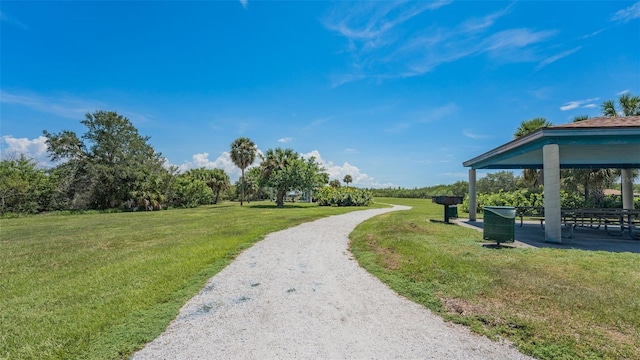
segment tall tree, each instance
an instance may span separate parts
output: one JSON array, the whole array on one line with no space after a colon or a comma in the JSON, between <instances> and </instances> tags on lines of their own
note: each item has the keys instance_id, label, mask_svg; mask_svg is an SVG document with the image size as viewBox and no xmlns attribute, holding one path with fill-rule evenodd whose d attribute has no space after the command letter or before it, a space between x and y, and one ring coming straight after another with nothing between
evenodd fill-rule
<instances>
[{"instance_id":1,"label":"tall tree","mask_svg":"<svg viewBox=\"0 0 640 360\"><path fill-rule=\"evenodd\" d=\"M628 116L640 116L640 96L633 96L627 93L620 96L618 100L619 105L619 109L617 109L613 100L608 100L603 102L601 106L602 114L607 117Z\"/></svg>"},{"instance_id":2,"label":"tall tree","mask_svg":"<svg viewBox=\"0 0 640 360\"><path fill-rule=\"evenodd\" d=\"M529 134L541 128L546 127L552 126L553 124L543 117L539 117L524 121L523 120L514 134L514 138L519 138ZM532 187L536 187L541 184L542 184L543 172L542 170L539 171L535 169L525 169L523 172L523 177L524 181Z\"/></svg>"},{"instance_id":3,"label":"tall tree","mask_svg":"<svg viewBox=\"0 0 640 360\"><path fill-rule=\"evenodd\" d=\"M54 161L62 160L60 175L68 177L60 182L66 185L64 189L69 197L69 204L75 208L112 208L121 206L131 201L155 202L160 209L164 200L162 193L169 190L167 171L163 166L164 160L148 143L149 137L140 136L130 120L112 111L97 111L92 114L88 112L81 122L88 129L80 139L75 133L67 130L54 134L44 130L44 134L47 138L46 143L50 158Z\"/></svg>"},{"instance_id":4,"label":"tall tree","mask_svg":"<svg viewBox=\"0 0 640 360\"><path fill-rule=\"evenodd\" d=\"M353 180L351 175L345 175L343 179L343 181L346 185L348 189L349 183L351 183Z\"/></svg>"},{"instance_id":5,"label":"tall tree","mask_svg":"<svg viewBox=\"0 0 640 360\"><path fill-rule=\"evenodd\" d=\"M268 149L261 164L263 180L264 184L274 189L276 193L276 203L278 207L283 207L285 198L287 191L301 188L304 184L302 173L305 165L304 161L299 158L297 153L290 149L275 148L277 149Z\"/></svg>"},{"instance_id":6,"label":"tall tree","mask_svg":"<svg viewBox=\"0 0 640 360\"><path fill-rule=\"evenodd\" d=\"M191 177L202 181L212 190L213 196L212 203L217 204L219 197L221 191L224 191L229 189L231 185L230 180L228 176L224 170L216 168L213 169L199 168L197 169L192 169L185 174Z\"/></svg>"},{"instance_id":7,"label":"tall tree","mask_svg":"<svg viewBox=\"0 0 640 360\"><path fill-rule=\"evenodd\" d=\"M231 158L235 165L239 167L241 170L242 175L241 180L241 206L243 205L244 197L244 173L245 169L249 166L255 161L257 150L255 143L248 138L244 137L240 137L234 141L231 145Z\"/></svg>"}]
</instances>

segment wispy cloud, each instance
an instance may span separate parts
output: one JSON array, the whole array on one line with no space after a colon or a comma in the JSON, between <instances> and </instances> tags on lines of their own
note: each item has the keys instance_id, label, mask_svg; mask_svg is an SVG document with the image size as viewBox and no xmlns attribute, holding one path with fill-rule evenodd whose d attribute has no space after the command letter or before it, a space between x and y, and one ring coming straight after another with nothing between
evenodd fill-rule
<instances>
[{"instance_id":1,"label":"wispy cloud","mask_svg":"<svg viewBox=\"0 0 640 360\"><path fill-rule=\"evenodd\" d=\"M50 114L64 118L79 120L84 118L85 114L94 112L98 110L111 110L113 107L100 101L81 98L66 94L60 95L42 95L29 92L11 92L0 90L0 103L14 105L23 106L39 112ZM145 124L151 122L154 117L152 114L133 111L126 109L119 109L118 112L127 117L133 122L137 124Z\"/></svg>"},{"instance_id":2,"label":"wispy cloud","mask_svg":"<svg viewBox=\"0 0 640 360\"><path fill-rule=\"evenodd\" d=\"M556 55L550 57L539 63L535 70L539 70L545 67L550 64L570 55L575 53L581 49L583 47L579 46L578 47L568 50Z\"/></svg>"},{"instance_id":3,"label":"wispy cloud","mask_svg":"<svg viewBox=\"0 0 640 360\"><path fill-rule=\"evenodd\" d=\"M314 129L320 126L334 118L334 116L328 116L330 117L319 118L314 120L302 129L303 130L309 130Z\"/></svg>"},{"instance_id":4,"label":"wispy cloud","mask_svg":"<svg viewBox=\"0 0 640 360\"><path fill-rule=\"evenodd\" d=\"M30 93L11 93L0 89L0 103L25 106L34 110L66 118L75 119L83 118L86 113L105 107L104 104L97 101L87 100L65 95L61 96L46 96Z\"/></svg>"},{"instance_id":5,"label":"wispy cloud","mask_svg":"<svg viewBox=\"0 0 640 360\"><path fill-rule=\"evenodd\" d=\"M350 55L348 70L331 78L331 85L335 87L348 83L368 79L383 81L390 79L412 77L426 74L442 64L449 63L468 57L484 54L499 63L544 61L548 56L537 53L544 50L533 46L549 40L556 34L556 30L541 30L522 28L503 29L490 31L501 18L512 12L513 4L483 16L464 20L452 27L446 28L437 25L429 15L435 10L450 3L445 1L436 3L370 2L339 3L324 20L325 27L346 39L348 45L344 52ZM417 32L413 25L418 22L421 24Z\"/></svg>"},{"instance_id":6,"label":"wispy cloud","mask_svg":"<svg viewBox=\"0 0 640 360\"><path fill-rule=\"evenodd\" d=\"M598 30L588 34L581 37L581 39L587 39L597 35L603 32L606 29L600 29Z\"/></svg>"},{"instance_id":7,"label":"wispy cloud","mask_svg":"<svg viewBox=\"0 0 640 360\"><path fill-rule=\"evenodd\" d=\"M291 137L286 137L278 139L278 142L281 143L288 143L292 141L294 139Z\"/></svg>"},{"instance_id":8,"label":"wispy cloud","mask_svg":"<svg viewBox=\"0 0 640 360\"><path fill-rule=\"evenodd\" d=\"M244 9L247 9L248 4L248 0L239 0L240 4L242 5Z\"/></svg>"},{"instance_id":9,"label":"wispy cloud","mask_svg":"<svg viewBox=\"0 0 640 360\"><path fill-rule=\"evenodd\" d=\"M496 20L508 14L511 10L513 6L513 3L507 7L498 11L480 18L473 18L466 21L462 24L462 28L468 31L476 31L483 30L492 26L493 26Z\"/></svg>"},{"instance_id":10,"label":"wispy cloud","mask_svg":"<svg viewBox=\"0 0 640 360\"><path fill-rule=\"evenodd\" d=\"M473 132L469 129L465 129L464 128L463 133L464 136L475 140L484 139L488 138L490 136L478 134Z\"/></svg>"},{"instance_id":11,"label":"wispy cloud","mask_svg":"<svg viewBox=\"0 0 640 360\"><path fill-rule=\"evenodd\" d=\"M611 17L611 21L622 23L624 23L640 18L640 2L636 2L636 3L624 9L618 11Z\"/></svg>"},{"instance_id":12,"label":"wispy cloud","mask_svg":"<svg viewBox=\"0 0 640 360\"><path fill-rule=\"evenodd\" d=\"M449 118L458 111L458 106L454 103L448 103L443 105L422 110L411 115L412 120L408 121L406 120L397 122L383 131L394 134L401 133L416 125L437 121Z\"/></svg>"},{"instance_id":13,"label":"wispy cloud","mask_svg":"<svg viewBox=\"0 0 640 360\"><path fill-rule=\"evenodd\" d=\"M29 30L28 26L17 19L10 16L5 13L0 11L0 21L20 28L24 30Z\"/></svg>"},{"instance_id":14,"label":"wispy cloud","mask_svg":"<svg viewBox=\"0 0 640 360\"><path fill-rule=\"evenodd\" d=\"M589 104L595 101L599 100L599 98L592 98L590 99L579 100L571 101L566 103L562 106L560 108L561 111L566 111L574 109L581 107L586 108L590 108L594 107L589 105L596 105L594 104Z\"/></svg>"},{"instance_id":15,"label":"wispy cloud","mask_svg":"<svg viewBox=\"0 0 640 360\"><path fill-rule=\"evenodd\" d=\"M343 152L346 154L358 154L359 152L358 150L351 148L345 148Z\"/></svg>"},{"instance_id":16,"label":"wispy cloud","mask_svg":"<svg viewBox=\"0 0 640 360\"><path fill-rule=\"evenodd\" d=\"M625 94L631 91L628 89L624 89L626 90L623 90L615 94L616 96L620 96Z\"/></svg>"}]
</instances>

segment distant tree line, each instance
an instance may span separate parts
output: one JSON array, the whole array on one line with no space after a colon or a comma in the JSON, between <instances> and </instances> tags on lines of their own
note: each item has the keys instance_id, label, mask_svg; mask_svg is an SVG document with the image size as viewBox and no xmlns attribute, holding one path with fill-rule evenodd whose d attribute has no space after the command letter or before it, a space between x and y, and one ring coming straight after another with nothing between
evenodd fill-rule
<instances>
[{"instance_id":1,"label":"distant tree line","mask_svg":"<svg viewBox=\"0 0 640 360\"><path fill-rule=\"evenodd\" d=\"M246 138L239 138L231 144L231 158L242 171L242 177L233 186L224 170L200 168L180 173L176 167L164 165L166 160L149 144L149 137L141 136L129 120L115 112L98 111L88 114L81 122L87 129L82 135L66 130L56 133L44 132L49 157L57 165L50 169L38 168L33 160L23 155L0 159L0 214L11 213L34 213L57 210L104 210L109 209L134 210L159 210L171 207L193 207L205 204L215 204L222 200L253 200L273 197L278 206L283 206L286 194L291 191L305 192L310 200L314 189L328 185L329 176L314 158L304 158L291 149L268 149L263 157L257 155L257 149L254 143ZM262 160L259 166L250 167L258 157Z\"/></svg>"}]
</instances>

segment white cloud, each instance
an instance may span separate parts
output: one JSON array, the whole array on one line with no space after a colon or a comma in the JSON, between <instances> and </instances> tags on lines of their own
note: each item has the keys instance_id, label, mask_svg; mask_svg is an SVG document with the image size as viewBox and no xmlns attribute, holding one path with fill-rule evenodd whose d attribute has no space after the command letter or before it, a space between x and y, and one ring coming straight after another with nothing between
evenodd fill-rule
<instances>
[{"instance_id":1,"label":"white cloud","mask_svg":"<svg viewBox=\"0 0 640 360\"><path fill-rule=\"evenodd\" d=\"M595 104L587 104L582 107L584 108L596 108L599 106Z\"/></svg>"},{"instance_id":2,"label":"white cloud","mask_svg":"<svg viewBox=\"0 0 640 360\"><path fill-rule=\"evenodd\" d=\"M628 89L624 89L626 90L623 90L615 94L616 96L620 96L630 92L630 90Z\"/></svg>"},{"instance_id":3,"label":"white cloud","mask_svg":"<svg viewBox=\"0 0 640 360\"><path fill-rule=\"evenodd\" d=\"M241 173L241 169L236 166L231 159L229 152L225 151L212 161L210 158L210 154L206 152L193 155L191 161L186 161L179 165L177 165L168 163L164 164L168 167L174 165L178 167L179 171L183 173L191 169L201 168L203 167L209 169L218 168L224 170L230 178L232 182L239 180ZM248 167L257 166L260 161L260 157L264 153L258 148L256 158L253 164Z\"/></svg>"},{"instance_id":4,"label":"white cloud","mask_svg":"<svg viewBox=\"0 0 640 360\"><path fill-rule=\"evenodd\" d=\"M324 160L318 150L314 150L308 153L301 154L302 157L307 158L315 157L316 161L322 166L329 175L331 180L335 179L342 181L345 175L351 175L353 179L353 185L361 187L375 188L395 186L390 183L386 183L382 184L378 182L372 177L363 172L357 167L346 162L341 165L335 164L331 161Z\"/></svg>"},{"instance_id":5,"label":"white cloud","mask_svg":"<svg viewBox=\"0 0 640 360\"><path fill-rule=\"evenodd\" d=\"M611 21L619 22L624 23L628 22L634 19L640 18L640 2L636 2L636 3L624 9L618 11L611 17Z\"/></svg>"},{"instance_id":6,"label":"white cloud","mask_svg":"<svg viewBox=\"0 0 640 360\"><path fill-rule=\"evenodd\" d=\"M54 165L47 156L46 137L40 136L34 139L22 138L15 138L10 135L5 135L0 138L0 148L3 159L8 159L18 157L22 154L27 158L34 159L39 167L48 168L53 167Z\"/></svg>"},{"instance_id":7,"label":"white cloud","mask_svg":"<svg viewBox=\"0 0 640 360\"><path fill-rule=\"evenodd\" d=\"M277 140L279 141L277 142L282 143L288 143L292 141L294 139L290 137L285 137Z\"/></svg>"},{"instance_id":8,"label":"white cloud","mask_svg":"<svg viewBox=\"0 0 640 360\"><path fill-rule=\"evenodd\" d=\"M593 98L591 99L579 100L571 101L566 103L562 106L560 108L561 111L566 111L578 108L585 104L588 104L594 101L596 101L600 99L598 98ZM587 107L586 105L583 107Z\"/></svg>"},{"instance_id":9,"label":"white cloud","mask_svg":"<svg viewBox=\"0 0 640 360\"><path fill-rule=\"evenodd\" d=\"M538 31L533 31L529 29L519 28L521 29L511 29L498 32L492 35L485 40L485 51L494 51L506 48L520 48L543 41L554 35L557 32L552 30Z\"/></svg>"},{"instance_id":10,"label":"white cloud","mask_svg":"<svg viewBox=\"0 0 640 360\"><path fill-rule=\"evenodd\" d=\"M484 139L488 137L489 136L473 133L470 129L466 129L464 130L463 131L463 135L466 137L477 140L480 139Z\"/></svg>"},{"instance_id":11,"label":"white cloud","mask_svg":"<svg viewBox=\"0 0 640 360\"><path fill-rule=\"evenodd\" d=\"M356 149L350 148L345 148L344 151L345 154L357 154L360 152Z\"/></svg>"},{"instance_id":12,"label":"white cloud","mask_svg":"<svg viewBox=\"0 0 640 360\"><path fill-rule=\"evenodd\" d=\"M505 15L508 14L513 6L511 3L508 7L497 12L490 14L478 19L469 19L463 23L462 27L468 31L477 31L485 29L491 27L496 21L496 20Z\"/></svg>"},{"instance_id":13,"label":"white cloud","mask_svg":"<svg viewBox=\"0 0 640 360\"><path fill-rule=\"evenodd\" d=\"M573 49L568 50L559 54L552 56L540 62L536 68L536 70L538 70L550 64L570 55L578 51L583 47L580 46Z\"/></svg>"},{"instance_id":14,"label":"white cloud","mask_svg":"<svg viewBox=\"0 0 640 360\"><path fill-rule=\"evenodd\" d=\"M248 0L239 0L239 1L245 10L246 9L247 9L248 4Z\"/></svg>"}]
</instances>

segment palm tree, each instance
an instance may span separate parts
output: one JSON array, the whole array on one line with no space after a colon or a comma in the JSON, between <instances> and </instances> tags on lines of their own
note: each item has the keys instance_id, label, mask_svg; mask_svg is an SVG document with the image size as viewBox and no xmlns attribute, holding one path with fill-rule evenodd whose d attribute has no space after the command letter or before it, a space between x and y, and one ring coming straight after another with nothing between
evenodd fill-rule
<instances>
[{"instance_id":1,"label":"palm tree","mask_svg":"<svg viewBox=\"0 0 640 360\"><path fill-rule=\"evenodd\" d=\"M255 161L257 150L255 143L248 138L244 137L240 137L234 141L231 145L231 158L235 165L241 169L242 178L241 183L241 206L243 205L244 197L244 173L245 169Z\"/></svg>"},{"instance_id":2,"label":"palm tree","mask_svg":"<svg viewBox=\"0 0 640 360\"><path fill-rule=\"evenodd\" d=\"M276 148L267 150L263 158L261 165L262 173L262 177L265 182L270 182L275 187L276 195L276 203L278 207L284 207L284 198L288 189L288 183L285 171L288 165L298 159L298 154L291 149ZM276 178L275 180L272 176Z\"/></svg>"},{"instance_id":3,"label":"palm tree","mask_svg":"<svg viewBox=\"0 0 640 360\"><path fill-rule=\"evenodd\" d=\"M548 127L554 125L543 117L538 117L529 120L523 121L521 123L514 134L514 138L519 138L537 130L544 127Z\"/></svg>"},{"instance_id":4,"label":"palm tree","mask_svg":"<svg viewBox=\"0 0 640 360\"><path fill-rule=\"evenodd\" d=\"M207 185L213 190L214 196L213 204L217 204L219 197L220 192L223 191L229 190L231 185L229 177L224 170L216 168L211 171L211 178L207 181Z\"/></svg>"},{"instance_id":5,"label":"palm tree","mask_svg":"<svg viewBox=\"0 0 640 360\"><path fill-rule=\"evenodd\" d=\"M553 124L543 117L537 117L532 119L523 121L521 123L514 134L514 138L520 138L541 128L552 126ZM523 180L530 185L535 188L543 182L543 171L541 170L539 171L535 169L525 169L523 172Z\"/></svg>"},{"instance_id":6,"label":"palm tree","mask_svg":"<svg viewBox=\"0 0 640 360\"><path fill-rule=\"evenodd\" d=\"M348 189L349 183L351 183L353 180L351 175L345 175L343 179L343 181L346 185Z\"/></svg>"},{"instance_id":7,"label":"palm tree","mask_svg":"<svg viewBox=\"0 0 640 360\"><path fill-rule=\"evenodd\" d=\"M620 96L618 100L620 107L620 111L617 110L615 104L613 100L608 100L603 102L601 106L602 114L607 117L628 116L640 116L640 96L632 96L628 93Z\"/></svg>"}]
</instances>

